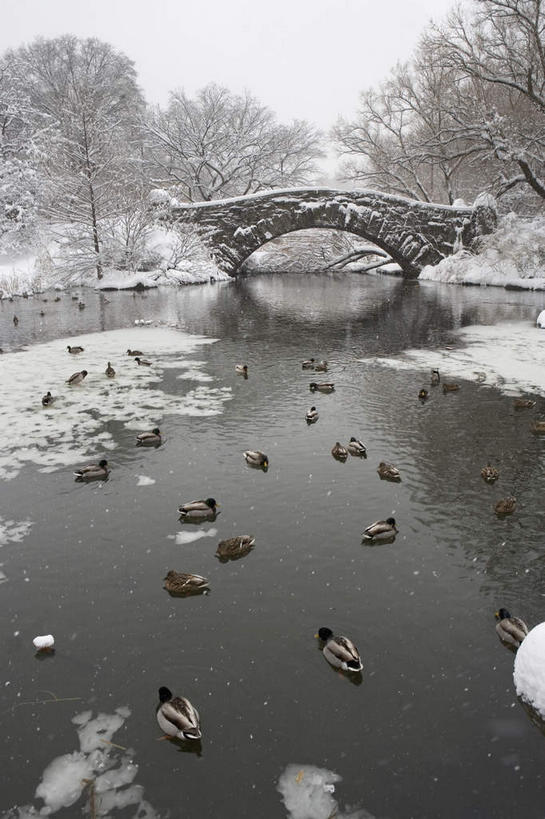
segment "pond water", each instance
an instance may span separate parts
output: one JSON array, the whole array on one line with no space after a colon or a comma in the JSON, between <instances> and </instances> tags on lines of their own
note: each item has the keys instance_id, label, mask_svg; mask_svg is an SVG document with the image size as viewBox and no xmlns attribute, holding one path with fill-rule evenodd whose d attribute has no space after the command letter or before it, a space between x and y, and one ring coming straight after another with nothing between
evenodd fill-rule
<instances>
[{"instance_id":1,"label":"pond water","mask_svg":"<svg viewBox=\"0 0 545 819\"><path fill-rule=\"evenodd\" d=\"M501 373L504 356L481 339L481 360L496 356L497 370L481 384L463 362L471 343L459 329L495 325L498 334L526 331L529 360L542 352L545 337L532 327L543 304L540 294L410 283L388 278L276 274L217 285L133 293L83 293L84 311L68 295L0 303L2 393L0 397L2 432L0 516L3 681L0 687L0 717L4 741L2 815L25 818L43 806L60 817L78 816L93 796L80 780L94 778L97 816L179 817L328 817L328 805L299 814L311 765L339 774L334 795L338 816L408 819L412 817L543 817L545 810L544 736L515 696L512 679L514 655L496 639L494 611L504 605L532 626L545 619L544 440L531 434L530 421L545 412L545 390L535 389L536 409L516 412ZM203 742L183 745L161 740L154 713L161 684L190 699L201 713ZM323 625L352 638L363 656L364 672L354 680L328 666L313 635ZM161 586L168 569L200 573L210 580L210 594L173 599ZM179 503L211 496L221 503L221 515L198 526L178 522ZM255 534L255 548L240 560L221 564L214 555L219 540L238 534ZM394 515L400 528L394 544L362 545L361 532L369 523ZM74 482L73 468L104 456L112 467L108 482L83 485ZM367 443L369 458L336 462L329 450L353 435ZM429 385L429 371L440 359L442 372L458 380L460 392L447 395ZM159 449L135 448L135 434L158 424L166 439ZM263 449L271 460L267 473L247 467L241 453L247 448ZM492 512L496 500L512 493L518 498L515 515L500 521ZM375 470L383 459L401 469L401 483L381 482ZM31 639L52 632L56 653L36 657ZM316 375L300 369L302 359L327 358L330 372ZM479 470L490 461L501 471L497 485L485 485ZM135 346L154 362L146 372L125 355ZM81 387L68 388L63 380L84 367L90 374ZM311 380L334 381L331 395L310 394ZM59 398L54 408L43 410L39 399L49 389ZM319 408L319 422L307 427L303 416L313 403ZM80 339L86 351L79 357L65 350ZM235 375L235 363L248 363L249 379ZM111 382L103 374L109 360L118 373ZM416 398L423 385L431 392L425 405ZM152 320L155 325L134 327L134 320Z\"/></svg>"}]
</instances>

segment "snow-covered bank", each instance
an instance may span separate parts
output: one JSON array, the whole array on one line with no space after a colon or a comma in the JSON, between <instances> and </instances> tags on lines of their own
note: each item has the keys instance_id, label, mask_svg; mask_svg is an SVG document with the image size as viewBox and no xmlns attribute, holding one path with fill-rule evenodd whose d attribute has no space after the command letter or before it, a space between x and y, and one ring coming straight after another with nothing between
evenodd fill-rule
<instances>
[{"instance_id":1,"label":"snow-covered bank","mask_svg":"<svg viewBox=\"0 0 545 819\"><path fill-rule=\"evenodd\" d=\"M436 281L457 284L490 285L535 290L545 290L545 216L540 215L530 220L521 218L511 212L499 220L497 230L493 233L480 238L480 251L477 256L464 249L444 259L438 265L425 267L419 277L420 280Z\"/></svg>"},{"instance_id":2,"label":"snow-covered bank","mask_svg":"<svg viewBox=\"0 0 545 819\"><path fill-rule=\"evenodd\" d=\"M479 382L485 376L483 386L493 386L509 394L527 392L545 395L545 332L525 322L501 322L494 325L477 325L459 330L457 334L464 345L460 348L439 350L415 349L407 351L396 358L384 358L362 359L369 366L386 366L401 369L422 370L423 379L428 382L430 368L438 368L445 378L457 377L475 381L478 373Z\"/></svg>"}]
</instances>

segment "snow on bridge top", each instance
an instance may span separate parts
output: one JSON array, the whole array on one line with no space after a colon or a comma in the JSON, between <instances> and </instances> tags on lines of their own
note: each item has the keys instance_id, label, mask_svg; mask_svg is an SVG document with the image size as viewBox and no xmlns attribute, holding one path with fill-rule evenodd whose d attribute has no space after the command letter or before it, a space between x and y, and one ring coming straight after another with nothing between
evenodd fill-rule
<instances>
[{"instance_id":1,"label":"snow on bridge top","mask_svg":"<svg viewBox=\"0 0 545 819\"><path fill-rule=\"evenodd\" d=\"M426 264L435 264L461 246L469 247L476 237L494 231L497 217L494 200L481 194L472 207L427 203L370 190L339 190L324 188L291 188L257 193L225 199L174 206L171 210L171 220L195 224L211 250L219 267L234 276L245 259L266 242L290 232L312 228L323 228L347 231L375 244L391 256L408 276L416 276Z\"/></svg>"}]
</instances>

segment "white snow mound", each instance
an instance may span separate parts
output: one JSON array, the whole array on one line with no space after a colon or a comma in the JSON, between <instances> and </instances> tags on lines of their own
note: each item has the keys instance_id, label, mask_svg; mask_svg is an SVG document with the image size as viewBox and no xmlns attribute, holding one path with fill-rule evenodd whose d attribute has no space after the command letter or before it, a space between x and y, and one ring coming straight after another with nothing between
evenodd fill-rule
<instances>
[{"instance_id":1,"label":"white snow mound","mask_svg":"<svg viewBox=\"0 0 545 819\"><path fill-rule=\"evenodd\" d=\"M545 621L532 628L517 651L514 666L514 681L517 695L529 704L545 719Z\"/></svg>"}]
</instances>

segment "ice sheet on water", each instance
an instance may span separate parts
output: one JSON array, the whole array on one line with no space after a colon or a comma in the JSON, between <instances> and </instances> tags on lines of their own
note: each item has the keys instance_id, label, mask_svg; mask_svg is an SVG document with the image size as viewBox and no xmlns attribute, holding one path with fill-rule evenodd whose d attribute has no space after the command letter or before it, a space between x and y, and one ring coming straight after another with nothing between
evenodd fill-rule
<instances>
[{"instance_id":1,"label":"ice sheet on water","mask_svg":"<svg viewBox=\"0 0 545 819\"><path fill-rule=\"evenodd\" d=\"M95 459L116 445L106 427L108 422L117 421L134 430L148 429L160 424L166 414L205 416L221 413L225 401L231 398L231 388L197 385L183 395L168 394L161 386L163 370L170 367L198 368L202 365L189 357L214 339L189 334L170 328L134 328L102 332L35 345L17 353L5 353L1 358L3 382L10 384L10 390L0 392L0 479L10 479L16 476L25 463L34 463L44 472L91 458ZM141 349L154 364L150 367L139 366L126 352L128 348ZM84 369L89 372L80 386L69 387L65 382L70 375ZM57 399L51 407L42 407L41 398L49 389ZM78 355L69 355L67 344L84 346L84 352ZM108 379L104 373L109 360L116 371L116 378Z\"/></svg>"},{"instance_id":2,"label":"ice sheet on water","mask_svg":"<svg viewBox=\"0 0 545 819\"><path fill-rule=\"evenodd\" d=\"M477 325L459 330L457 334L464 346L456 349L433 350L423 349L408 350L396 358L362 359L367 364L394 367L398 369L422 370L423 383L429 380L430 368L438 368L443 377L457 377L475 381L477 371L487 375L483 386L494 385L507 394L518 394L522 392L531 392L545 395L545 334L534 326L525 322L501 322L494 325Z\"/></svg>"},{"instance_id":3,"label":"ice sheet on water","mask_svg":"<svg viewBox=\"0 0 545 819\"><path fill-rule=\"evenodd\" d=\"M217 528L211 528L207 530L183 531L176 533L175 538L176 545L181 545L193 542L205 537L213 537L217 535Z\"/></svg>"},{"instance_id":4,"label":"ice sheet on water","mask_svg":"<svg viewBox=\"0 0 545 819\"><path fill-rule=\"evenodd\" d=\"M158 819L158 814L143 797L143 787L133 784L139 768L132 760L132 751L118 748L108 743L130 715L130 709L121 706L112 714L100 714L93 720L91 710L75 716L72 721L77 727L81 750L56 757L45 769L35 794L35 798L43 800L43 806L37 810L32 804L13 808L4 815L4 819L29 819L36 816L49 816L64 808L75 804L80 798L86 785L83 780L94 780L97 817L111 816L114 810L134 806L136 816L146 819Z\"/></svg>"},{"instance_id":5,"label":"ice sheet on water","mask_svg":"<svg viewBox=\"0 0 545 819\"><path fill-rule=\"evenodd\" d=\"M5 545L10 542L20 542L28 535L33 524L33 522L27 520L23 521L6 520L0 516L0 547Z\"/></svg>"},{"instance_id":6,"label":"ice sheet on water","mask_svg":"<svg viewBox=\"0 0 545 819\"><path fill-rule=\"evenodd\" d=\"M143 475L139 475L138 477L137 486L148 486L152 485L156 483L156 480L150 477Z\"/></svg>"},{"instance_id":7,"label":"ice sheet on water","mask_svg":"<svg viewBox=\"0 0 545 819\"><path fill-rule=\"evenodd\" d=\"M353 811L342 812L333 794L335 790L335 783L340 782L342 778L332 771L311 765L289 764L279 778L277 787L280 792L287 811L287 819L329 819L334 816L340 819L373 819L372 815L364 809L357 809Z\"/></svg>"}]
</instances>

